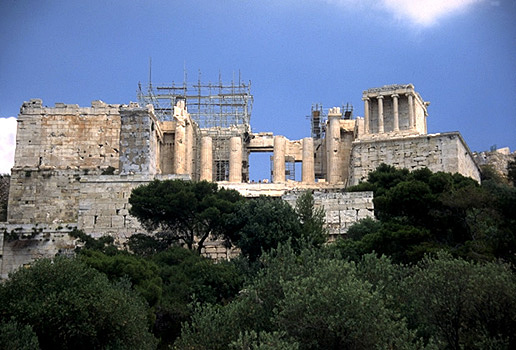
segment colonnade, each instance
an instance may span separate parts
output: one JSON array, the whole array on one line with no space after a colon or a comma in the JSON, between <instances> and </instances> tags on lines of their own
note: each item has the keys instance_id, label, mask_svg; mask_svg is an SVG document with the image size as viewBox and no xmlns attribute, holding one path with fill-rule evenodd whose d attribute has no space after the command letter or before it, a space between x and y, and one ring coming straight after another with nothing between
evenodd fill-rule
<instances>
[{"instance_id":1,"label":"colonnade","mask_svg":"<svg viewBox=\"0 0 516 350\"><path fill-rule=\"evenodd\" d=\"M379 133L385 133L384 103L384 99L386 95L378 95L374 97L363 97L364 105L364 133L367 134L371 133L371 103L373 98L377 99L378 109L377 128ZM389 95L392 99L393 130L394 131L400 131L399 105L399 101L400 95L395 93ZM414 95L411 93L407 93L403 95L407 97L408 105L408 114L409 130L414 129L415 125L414 100Z\"/></svg>"},{"instance_id":2,"label":"colonnade","mask_svg":"<svg viewBox=\"0 0 516 350\"><path fill-rule=\"evenodd\" d=\"M273 183L283 183L286 181L285 170L285 160L287 152L287 139L283 136L275 136L273 142ZM229 156L229 182L237 183L242 182L242 154L243 150L241 136L230 137L229 144L230 151ZM302 182L307 183L315 183L314 143L313 138L307 137L302 140ZM209 136L203 136L201 140L200 165L200 180L213 181L213 139Z\"/></svg>"}]
</instances>

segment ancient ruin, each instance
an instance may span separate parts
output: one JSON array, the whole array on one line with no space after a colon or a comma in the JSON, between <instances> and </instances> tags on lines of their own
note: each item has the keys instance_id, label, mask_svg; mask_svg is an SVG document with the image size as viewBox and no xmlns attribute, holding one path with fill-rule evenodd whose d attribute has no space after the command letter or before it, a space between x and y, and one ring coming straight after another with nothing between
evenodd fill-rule
<instances>
[{"instance_id":1,"label":"ancient ruin","mask_svg":"<svg viewBox=\"0 0 516 350\"><path fill-rule=\"evenodd\" d=\"M76 227L93 236L112 235L120 245L131 235L142 230L138 223L128 212L128 199L133 188L156 179L176 178L213 181L249 196L267 195L282 196L290 202L294 201L299 190L312 189L317 203L325 208L327 225L333 237L345 233L348 227L359 219L373 216L372 192L348 193L344 189L366 179L368 173L382 163L410 169L426 167L433 171L456 172L480 181L480 173L468 147L458 132L427 134L427 103L415 90L413 85L390 85L363 91L364 117L354 117L351 105L326 109L319 105L313 105L310 116L311 136L296 141L268 132L253 133L250 123L253 99L248 83L204 84L203 83L139 87L138 103L123 105L93 101L90 107L59 103L47 108L39 98L23 103L18 118L17 144L10 185L7 222L2 224L0 237L1 271L4 278L9 271L36 258L70 250L75 246L67 232ZM254 152L273 152L270 182L249 183L249 155ZM214 242L204 253L217 258L227 257L228 251ZM295 163L301 163L301 181L295 181Z\"/></svg>"}]
</instances>

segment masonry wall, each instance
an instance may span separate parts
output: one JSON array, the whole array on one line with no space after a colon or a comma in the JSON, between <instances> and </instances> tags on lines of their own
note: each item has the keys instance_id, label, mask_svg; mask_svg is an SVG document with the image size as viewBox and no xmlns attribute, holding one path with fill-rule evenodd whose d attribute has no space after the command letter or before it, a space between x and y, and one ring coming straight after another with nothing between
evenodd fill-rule
<instances>
[{"instance_id":1,"label":"masonry wall","mask_svg":"<svg viewBox=\"0 0 516 350\"><path fill-rule=\"evenodd\" d=\"M9 195L8 214L8 222L15 224L47 224L56 223L73 222L77 220L77 215L79 188L79 179L88 171L82 170L40 170L36 168L25 168L12 171Z\"/></svg>"},{"instance_id":2,"label":"masonry wall","mask_svg":"<svg viewBox=\"0 0 516 350\"><path fill-rule=\"evenodd\" d=\"M325 222L330 235L330 241L334 240L345 235L348 229L359 220L369 217L374 218L373 192L349 192L333 191L329 192L325 191L314 190L313 193L315 206L323 208L325 212ZM281 198L286 201L291 205L295 206L296 201L299 196L305 192L295 190L285 193Z\"/></svg>"},{"instance_id":3,"label":"masonry wall","mask_svg":"<svg viewBox=\"0 0 516 350\"><path fill-rule=\"evenodd\" d=\"M137 219L129 215L129 205L128 201L131 194L132 189L150 182L156 179L180 179L187 180L189 176L185 175L152 176L148 175L105 175L103 176L97 176L85 177L81 180L79 189L78 222L78 228L82 230L93 237L98 237L106 235L112 236L117 244L123 244L132 234L145 232L137 220Z\"/></svg>"},{"instance_id":4,"label":"masonry wall","mask_svg":"<svg viewBox=\"0 0 516 350\"><path fill-rule=\"evenodd\" d=\"M126 106L120 108L121 130L119 142L120 146L120 174L153 174L160 173L160 157L159 153L160 149L158 139L163 137L160 131L159 124L154 114L152 109L141 108L137 104Z\"/></svg>"},{"instance_id":5,"label":"masonry wall","mask_svg":"<svg viewBox=\"0 0 516 350\"><path fill-rule=\"evenodd\" d=\"M24 103L21 108L18 123L15 157L15 163L12 171L7 218L9 222L15 224L72 222L77 220L78 186L80 177L87 174L100 174L106 171L117 171L119 162L119 144L120 124L119 105L108 105L100 101L93 101L91 107L81 108L76 105L66 105L58 102L54 107L44 107L41 100L35 99Z\"/></svg>"},{"instance_id":6,"label":"masonry wall","mask_svg":"<svg viewBox=\"0 0 516 350\"><path fill-rule=\"evenodd\" d=\"M405 168L412 170L427 167L434 172L440 171L460 174L471 177L480 182L480 172L473 159L471 153L458 132L416 136L408 136L400 138L368 140L358 140L353 142L352 159L349 185L355 185L362 181L367 180L368 173L376 169L382 162L399 168Z\"/></svg>"},{"instance_id":7,"label":"masonry wall","mask_svg":"<svg viewBox=\"0 0 516 350\"><path fill-rule=\"evenodd\" d=\"M91 107L81 108L76 105L68 105L56 103L55 107L44 107L41 100L32 100L22 105L18 119L17 135L14 168L28 168L70 169L76 168L105 169L111 166L118 170L118 156L120 125L119 105L108 105L100 101L94 101Z\"/></svg>"},{"instance_id":8,"label":"masonry wall","mask_svg":"<svg viewBox=\"0 0 516 350\"><path fill-rule=\"evenodd\" d=\"M63 255L71 255L76 247L76 241L69 234L77 224L73 223L72 224L56 225L26 225L0 224L0 244L0 253L0 278L7 278L8 274L23 266L28 265L37 259L44 258L52 258L58 254Z\"/></svg>"}]
</instances>

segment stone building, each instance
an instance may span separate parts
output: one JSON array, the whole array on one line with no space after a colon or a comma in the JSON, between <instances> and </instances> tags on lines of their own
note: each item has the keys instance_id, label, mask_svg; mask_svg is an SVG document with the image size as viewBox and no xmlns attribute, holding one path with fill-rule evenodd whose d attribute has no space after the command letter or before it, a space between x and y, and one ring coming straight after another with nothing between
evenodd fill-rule
<instances>
[{"instance_id":1,"label":"stone building","mask_svg":"<svg viewBox=\"0 0 516 350\"><path fill-rule=\"evenodd\" d=\"M189 92L186 85L157 87L144 93L140 87L139 102L122 105L94 101L90 107L56 103L54 107L45 107L39 98L24 103L20 109L14 167L11 174L7 220L0 228L1 272L4 277L11 270L36 258L70 250L75 243L66 233L76 227L93 236L112 235L120 245L131 235L143 229L128 212L128 199L133 188L156 179L175 178L214 181L227 188L233 188L250 197L261 195L281 196L293 203L300 190L313 189L317 204L325 207L327 224L333 237L345 233L348 227L359 219L373 216L372 193L345 193L345 188L365 180L368 173L382 163L410 169L426 167L433 171L457 172L480 181L480 173L469 149L458 132L427 134L427 102L415 91L413 85L391 85L363 91L364 116L353 118L351 106L324 109L316 104L311 113L311 136L296 141L269 132L253 133L250 126L252 99L248 85L199 85L197 94ZM271 182L249 183L249 155L254 152L272 152ZM228 257L226 249L214 242L204 253L217 258ZM301 163L302 173L298 182L292 175L296 163ZM22 242L12 237L25 237Z\"/></svg>"}]
</instances>

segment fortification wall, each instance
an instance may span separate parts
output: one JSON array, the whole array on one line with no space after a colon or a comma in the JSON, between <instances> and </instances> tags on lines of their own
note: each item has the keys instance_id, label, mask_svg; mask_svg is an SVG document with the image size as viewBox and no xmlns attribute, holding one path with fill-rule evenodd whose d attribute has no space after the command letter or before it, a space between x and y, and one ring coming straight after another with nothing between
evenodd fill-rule
<instances>
[{"instance_id":1,"label":"fortification wall","mask_svg":"<svg viewBox=\"0 0 516 350\"><path fill-rule=\"evenodd\" d=\"M363 192L352 192L326 191L314 190L313 193L315 207L322 207L325 212L325 221L330 237L330 241L343 236L351 226L360 220L369 217L374 218L373 192L369 191ZM293 190L285 193L281 198L294 207L297 199L305 191L297 190Z\"/></svg>"},{"instance_id":2,"label":"fortification wall","mask_svg":"<svg viewBox=\"0 0 516 350\"><path fill-rule=\"evenodd\" d=\"M65 255L72 255L76 246L76 240L69 235L69 234L77 224L74 223L59 225L24 225L0 224L0 278L4 279L8 277L8 274L23 266L27 265L39 258L52 258L58 254Z\"/></svg>"},{"instance_id":3,"label":"fortification wall","mask_svg":"<svg viewBox=\"0 0 516 350\"><path fill-rule=\"evenodd\" d=\"M15 159L10 186L7 221L16 224L45 224L67 222L73 222L77 220L78 189L80 177L86 174L100 174L105 171L117 171L119 164L119 146L120 124L119 105L108 105L100 101L93 101L91 107L81 108L76 105L56 103L55 107L43 107L41 99L34 99L22 105L18 119Z\"/></svg>"},{"instance_id":4,"label":"fortification wall","mask_svg":"<svg viewBox=\"0 0 516 350\"><path fill-rule=\"evenodd\" d=\"M106 175L102 176L88 176L81 179L79 188L78 211L78 228L93 237L97 238L101 236L108 235L112 236L117 244L122 245L132 234L145 232L137 220L133 217L129 215L129 205L128 201L132 190L141 185L146 184L156 179L189 179L186 175L181 176L175 175L154 176L146 175Z\"/></svg>"},{"instance_id":5,"label":"fortification wall","mask_svg":"<svg viewBox=\"0 0 516 350\"><path fill-rule=\"evenodd\" d=\"M382 162L400 168L405 168L412 170L427 167L434 172L440 171L460 174L471 177L480 183L480 172L466 144L458 132L432 134L417 136L410 136L388 139L358 140L353 142L351 168L349 185L355 185L362 181L367 180L368 173L376 169Z\"/></svg>"},{"instance_id":6,"label":"fortification wall","mask_svg":"<svg viewBox=\"0 0 516 350\"><path fill-rule=\"evenodd\" d=\"M68 170L42 170L38 168L24 168L22 169L13 169L12 172L9 194L8 211L8 222L14 224L44 224L76 222L77 216L79 189L79 182L82 175L83 177L87 170L70 169Z\"/></svg>"},{"instance_id":7,"label":"fortification wall","mask_svg":"<svg viewBox=\"0 0 516 350\"><path fill-rule=\"evenodd\" d=\"M18 117L17 135L14 168L37 168L64 169L78 168L103 169L110 167L118 169L118 156L120 125L119 105L108 105L100 101L92 101L92 107L80 107L56 102L55 107L44 107L40 99L34 99L23 104Z\"/></svg>"},{"instance_id":8,"label":"fortification wall","mask_svg":"<svg viewBox=\"0 0 516 350\"><path fill-rule=\"evenodd\" d=\"M160 173L159 139L162 139L162 132L159 124L153 112L152 105L147 108L141 108L136 104L131 104L127 106L120 107L121 120L120 149L120 174L153 174Z\"/></svg>"}]
</instances>

